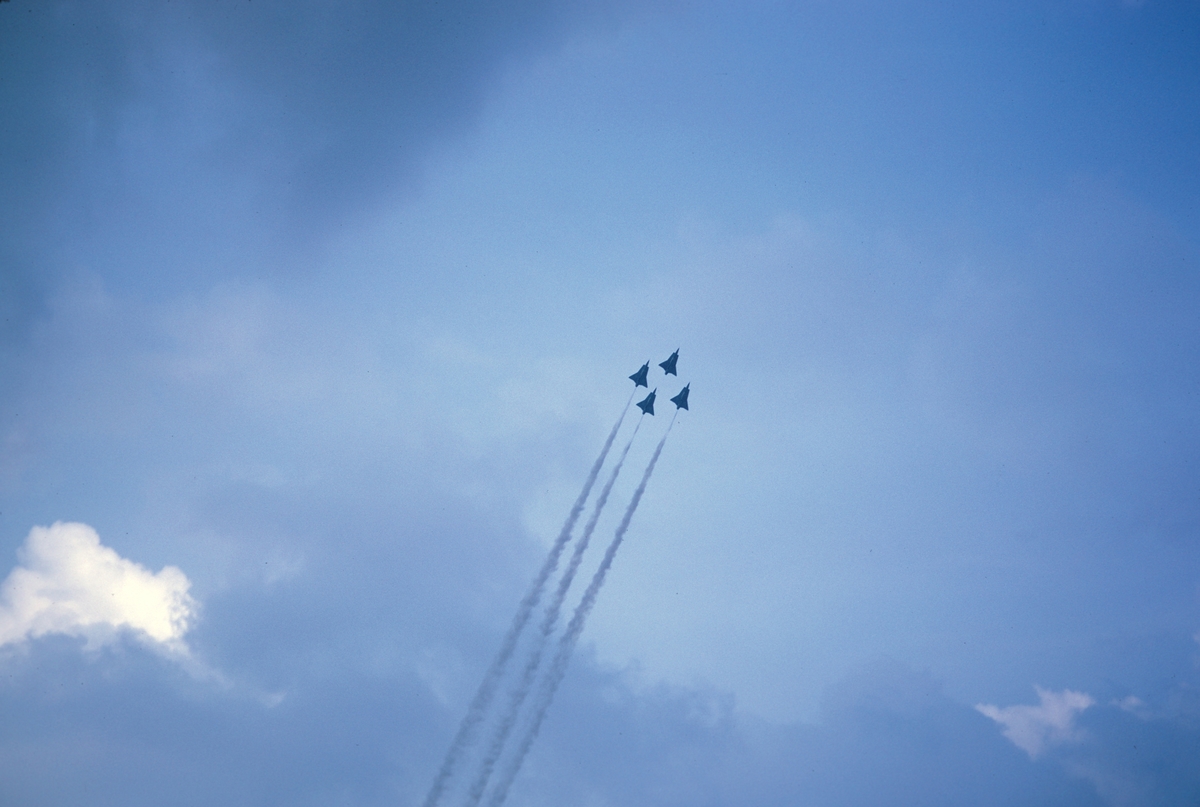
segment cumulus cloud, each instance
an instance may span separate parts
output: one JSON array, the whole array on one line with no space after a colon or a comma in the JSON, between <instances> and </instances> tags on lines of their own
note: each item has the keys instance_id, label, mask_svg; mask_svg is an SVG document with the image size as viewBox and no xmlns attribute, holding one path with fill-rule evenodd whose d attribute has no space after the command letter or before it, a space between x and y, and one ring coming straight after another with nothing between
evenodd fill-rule
<instances>
[{"instance_id":1,"label":"cumulus cloud","mask_svg":"<svg viewBox=\"0 0 1200 807\"><path fill-rule=\"evenodd\" d=\"M1074 727L1075 716L1096 703L1088 694L1067 690L1057 693L1034 686L1041 702L1038 706L1019 705L1002 708L993 705L979 704L975 707L978 711L1005 727L1001 732L1019 748L1027 752L1031 759L1035 758L1050 746L1078 740L1082 734Z\"/></svg>"},{"instance_id":2,"label":"cumulus cloud","mask_svg":"<svg viewBox=\"0 0 1200 807\"><path fill-rule=\"evenodd\" d=\"M120 631L129 630L146 643L179 655L188 653L183 638L196 612L196 603L188 593L191 583L181 570L170 565L155 573L102 545L96 531L86 524L57 522L49 527L33 527L18 555L20 561L0 586L0 646L55 633L85 638L92 649L115 639Z\"/></svg>"}]
</instances>

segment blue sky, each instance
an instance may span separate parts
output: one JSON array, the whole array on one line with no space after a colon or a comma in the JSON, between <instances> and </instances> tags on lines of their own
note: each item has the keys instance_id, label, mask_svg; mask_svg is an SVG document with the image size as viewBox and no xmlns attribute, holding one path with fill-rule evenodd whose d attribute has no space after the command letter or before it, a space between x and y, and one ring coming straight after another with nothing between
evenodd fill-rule
<instances>
[{"instance_id":1,"label":"blue sky","mask_svg":"<svg viewBox=\"0 0 1200 807\"><path fill-rule=\"evenodd\" d=\"M1049 3L607 3L577 0L492 4L11 2L0 12L0 704L0 802L16 804L420 804L487 664L629 393L629 373L680 348L679 381L652 374L663 404L640 431L596 540L607 539L665 425L665 398L690 381L692 410L678 418L542 732L510 797L511 804L917 804L1173 805L1200 800L1200 409L1200 10L1190 3L1079 0Z\"/></svg>"}]
</instances>

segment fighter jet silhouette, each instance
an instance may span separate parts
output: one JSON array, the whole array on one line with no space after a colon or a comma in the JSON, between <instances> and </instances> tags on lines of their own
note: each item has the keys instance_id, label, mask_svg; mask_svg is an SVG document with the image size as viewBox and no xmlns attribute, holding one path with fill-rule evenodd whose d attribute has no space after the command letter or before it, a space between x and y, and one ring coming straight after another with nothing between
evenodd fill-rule
<instances>
[{"instance_id":1,"label":"fighter jet silhouette","mask_svg":"<svg viewBox=\"0 0 1200 807\"><path fill-rule=\"evenodd\" d=\"M634 374L628 377L635 383L635 389L637 386L648 387L647 378L649 363L647 362Z\"/></svg>"},{"instance_id":2,"label":"fighter jet silhouette","mask_svg":"<svg viewBox=\"0 0 1200 807\"><path fill-rule=\"evenodd\" d=\"M678 409L688 410L688 397L690 384L689 382L677 395L669 400L676 405Z\"/></svg>"},{"instance_id":3,"label":"fighter jet silhouette","mask_svg":"<svg viewBox=\"0 0 1200 807\"><path fill-rule=\"evenodd\" d=\"M654 404L656 393L656 388L642 401L637 404L644 414L654 415Z\"/></svg>"},{"instance_id":4,"label":"fighter jet silhouette","mask_svg":"<svg viewBox=\"0 0 1200 807\"><path fill-rule=\"evenodd\" d=\"M678 349L667 359L659 364L666 374L672 375L676 375L676 365L679 353Z\"/></svg>"}]
</instances>

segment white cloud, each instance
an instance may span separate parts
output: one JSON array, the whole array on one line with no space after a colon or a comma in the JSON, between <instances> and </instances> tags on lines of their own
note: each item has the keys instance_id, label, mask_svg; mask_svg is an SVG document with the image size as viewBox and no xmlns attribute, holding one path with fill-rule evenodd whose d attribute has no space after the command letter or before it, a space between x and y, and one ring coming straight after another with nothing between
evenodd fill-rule
<instances>
[{"instance_id":1,"label":"white cloud","mask_svg":"<svg viewBox=\"0 0 1200 807\"><path fill-rule=\"evenodd\" d=\"M179 568L167 566L155 574L139 564L119 556L113 549L103 546L95 530L86 524L57 522L49 527L33 527L18 555L20 563L0 585L0 646L54 633L86 638L88 647L95 647L114 640L121 629L127 629L147 643L180 655L188 653L183 638L195 613L196 603L188 594L191 583Z\"/></svg>"},{"instance_id":2,"label":"white cloud","mask_svg":"<svg viewBox=\"0 0 1200 807\"><path fill-rule=\"evenodd\" d=\"M1125 711L1136 716L1143 717L1147 715L1146 703L1134 695L1130 695L1119 700L1113 699L1112 704Z\"/></svg>"},{"instance_id":3,"label":"white cloud","mask_svg":"<svg viewBox=\"0 0 1200 807\"><path fill-rule=\"evenodd\" d=\"M1096 703L1088 694L1067 690L1057 693L1034 686L1041 702L1038 706L1020 705L1002 708L986 704L979 704L974 708L1003 726L1003 734L1017 746L1028 753L1032 760L1050 746L1078 740L1083 735L1074 728L1074 716Z\"/></svg>"}]
</instances>

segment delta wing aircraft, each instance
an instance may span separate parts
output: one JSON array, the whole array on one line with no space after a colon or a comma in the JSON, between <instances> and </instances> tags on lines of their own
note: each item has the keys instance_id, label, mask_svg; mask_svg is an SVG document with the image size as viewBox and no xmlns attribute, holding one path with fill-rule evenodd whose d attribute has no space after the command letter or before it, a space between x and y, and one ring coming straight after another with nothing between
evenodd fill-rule
<instances>
[{"instance_id":1,"label":"delta wing aircraft","mask_svg":"<svg viewBox=\"0 0 1200 807\"><path fill-rule=\"evenodd\" d=\"M688 399L690 384L690 382L675 396L669 400L676 405L678 409L688 410Z\"/></svg>"},{"instance_id":2,"label":"delta wing aircraft","mask_svg":"<svg viewBox=\"0 0 1200 807\"><path fill-rule=\"evenodd\" d=\"M678 359L679 351L678 349L665 360L658 365L664 370L665 374L673 375L677 375L676 370L676 364Z\"/></svg>"}]
</instances>

